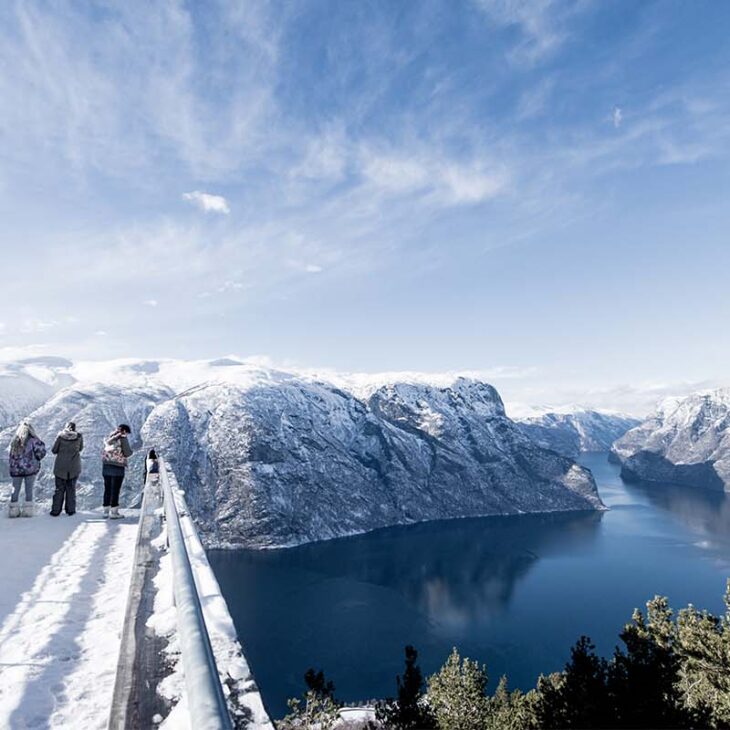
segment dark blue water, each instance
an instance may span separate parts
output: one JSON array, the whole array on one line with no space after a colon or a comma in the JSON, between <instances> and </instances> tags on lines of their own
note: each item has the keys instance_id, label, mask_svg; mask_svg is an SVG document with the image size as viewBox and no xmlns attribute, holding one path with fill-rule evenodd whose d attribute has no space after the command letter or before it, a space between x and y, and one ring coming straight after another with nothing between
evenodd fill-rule
<instances>
[{"instance_id":1,"label":"dark blue water","mask_svg":"<svg viewBox=\"0 0 730 730\"><path fill-rule=\"evenodd\" d=\"M730 569L730 502L725 495L667 485L650 488L624 484L603 453L582 458L594 474L609 512L458 520L387 529L365 535L277 551L210 551L209 556L270 713L277 718L286 714L286 698L302 694L304 672L310 667L322 668L336 684L338 698L355 701L395 694L395 675L402 671L404 644L416 645L425 674L437 670L455 645L463 654L487 664L493 684L505 672L513 687L531 688L538 675L562 668L577 637L587 633L605 656L611 653L622 625L655 594L667 595L675 608L691 603L718 612L723 610L722 596Z\"/></svg>"}]
</instances>

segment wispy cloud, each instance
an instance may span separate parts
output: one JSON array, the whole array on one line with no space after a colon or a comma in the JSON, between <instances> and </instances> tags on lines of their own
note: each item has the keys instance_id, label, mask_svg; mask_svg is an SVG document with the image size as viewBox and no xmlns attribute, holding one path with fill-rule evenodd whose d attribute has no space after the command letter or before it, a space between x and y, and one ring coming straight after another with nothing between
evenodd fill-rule
<instances>
[{"instance_id":1,"label":"wispy cloud","mask_svg":"<svg viewBox=\"0 0 730 730\"><path fill-rule=\"evenodd\" d=\"M527 255L503 276L521 292L530 257L579 228L594 248L592 221L648 175L675 174L671 167L727 160L730 144L730 102L716 90L728 86L727 72L705 55L663 79L664 46L653 44L667 26L682 40L674 19L654 7L641 14L653 32L637 34L631 23L600 23L628 10L586 0L477 0L461 5L442 0L425 3L362 3L351 15L339 3L296 6L277 0L209 4L203 17L189 4L168 0L106 4L102 14L72 0L0 3L0 135L4 142L0 203L5 232L0 235L8 267L25 265L23 241L32 242L35 277L4 280L4 341L46 339L66 343L79 332L111 331L103 351L142 343L136 322L157 301L172 349L175 326L196 328L202 339L222 320L239 325L255 308L294 323L270 302L316 291L323 296L300 297L307 307L331 297L318 313L345 312L355 321L364 318L362 299L351 295L365 279L412 299L451 271L453 287L442 308L456 321L463 317L463 295L476 313L488 311L488 251L519 242ZM70 293L83 292L84 321L71 328L63 318ZM658 210L666 185L646 188ZM686 206L705 204L688 188ZM559 310L559 297L538 303ZM186 216L184 204L206 213Z\"/></svg>"},{"instance_id":2,"label":"wispy cloud","mask_svg":"<svg viewBox=\"0 0 730 730\"><path fill-rule=\"evenodd\" d=\"M41 333L58 327L60 323L56 320L45 320L33 318L28 318L22 322L19 329L23 334L32 333Z\"/></svg>"},{"instance_id":3,"label":"wispy cloud","mask_svg":"<svg viewBox=\"0 0 730 730\"><path fill-rule=\"evenodd\" d=\"M614 108L612 115L612 120L614 128L618 129L621 125L623 120L623 110L618 106Z\"/></svg>"},{"instance_id":4,"label":"wispy cloud","mask_svg":"<svg viewBox=\"0 0 730 730\"><path fill-rule=\"evenodd\" d=\"M485 171L480 163L466 164L451 159L422 155L406 156L399 152L385 153L364 149L361 156L362 176L378 190L396 194L422 194L431 201L443 205L459 205L485 202L501 193L506 188L507 176L503 171Z\"/></svg>"},{"instance_id":5,"label":"wispy cloud","mask_svg":"<svg viewBox=\"0 0 730 730\"><path fill-rule=\"evenodd\" d=\"M497 25L517 28L521 36L509 55L516 62L531 64L556 51L568 38L568 24L572 16L581 10L581 3L564 0L474 0L478 8L482 10L491 21Z\"/></svg>"},{"instance_id":6,"label":"wispy cloud","mask_svg":"<svg viewBox=\"0 0 730 730\"><path fill-rule=\"evenodd\" d=\"M217 213L227 215L231 212L228 202L225 197L196 190L182 195L183 200L190 202L200 209L206 212Z\"/></svg>"}]
</instances>

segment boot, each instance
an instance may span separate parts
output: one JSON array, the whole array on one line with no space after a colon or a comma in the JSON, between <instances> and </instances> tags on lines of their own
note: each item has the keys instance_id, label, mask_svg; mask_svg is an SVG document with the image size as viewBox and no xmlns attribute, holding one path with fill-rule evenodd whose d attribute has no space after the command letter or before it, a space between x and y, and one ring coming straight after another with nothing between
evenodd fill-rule
<instances>
[{"instance_id":1,"label":"boot","mask_svg":"<svg viewBox=\"0 0 730 730\"><path fill-rule=\"evenodd\" d=\"M26 502L23 506L21 511L20 516L25 517L32 517L34 514L34 506L33 502Z\"/></svg>"},{"instance_id":2,"label":"boot","mask_svg":"<svg viewBox=\"0 0 730 730\"><path fill-rule=\"evenodd\" d=\"M104 506L103 509L103 516L105 519L110 517L110 507L108 506Z\"/></svg>"},{"instance_id":3,"label":"boot","mask_svg":"<svg viewBox=\"0 0 730 730\"><path fill-rule=\"evenodd\" d=\"M119 513L119 508L117 507L112 507L111 510L110 519L121 519L125 516Z\"/></svg>"},{"instance_id":4,"label":"boot","mask_svg":"<svg viewBox=\"0 0 730 730\"><path fill-rule=\"evenodd\" d=\"M18 502L10 502L9 507L8 518L15 518L20 516L20 508Z\"/></svg>"}]
</instances>

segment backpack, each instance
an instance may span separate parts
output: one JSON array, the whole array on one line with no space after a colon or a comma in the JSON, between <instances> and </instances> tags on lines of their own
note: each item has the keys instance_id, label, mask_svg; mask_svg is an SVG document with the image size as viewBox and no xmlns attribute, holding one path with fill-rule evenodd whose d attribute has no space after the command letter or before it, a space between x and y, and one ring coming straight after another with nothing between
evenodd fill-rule
<instances>
[{"instance_id":1,"label":"backpack","mask_svg":"<svg viewBox=\"0 0 730 730\"><path fill-rule=\"evenodd\" d=\"M37 461L41 461L46 455L46 447L44 442L38 439L33 446L33 456Z\"/></svg>"},{"instance_id":2,"label":"backpack","mask_svg":"<svg viewBox=\"0 0 730 730\"><path fill-rule=\"evenodd\" d=\"M127 466L128 461L121 448L121 439L107 439L104 443L102 451L102 461L105 463L123 467Z\"/></svg>"}]
</instances>

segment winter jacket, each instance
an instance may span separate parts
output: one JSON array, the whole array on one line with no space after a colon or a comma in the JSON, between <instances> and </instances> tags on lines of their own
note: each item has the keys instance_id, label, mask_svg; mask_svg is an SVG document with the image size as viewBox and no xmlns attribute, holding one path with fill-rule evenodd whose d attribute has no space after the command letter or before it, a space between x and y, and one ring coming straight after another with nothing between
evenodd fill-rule
<instances>
[{"instance_id":1,"label":"winter jacket","mask_svg":"<svg viewBox=\"0 0 730 730\"><path fill-rule=\"evenodd\" d=\"M159 463L158 459L147 458L145 462L144 476L144 480L145 484L148 480L155 482L159 480Z\"/></svg>"},{"instance_id":2,"label":"winter jacket","mask_svg":"<svg viewBox=\"0 0 730 730\"><path fill-rule=\"evenodd\" d=\"M52 453L56 455L54 467L54 476L64 479L73 479L78 478L81 472L81 464L80 453L83 449L83 434L70 431L62 431L58 435L52 448Z\"/></svg>"},{"instance_id":3,"label":"winter jacket","mask_svg":"<svg viewBox=\"0 0 730 730\"><path fill-rule=\"evenodd\" d=\"M11 477L19 477L35 475L40 471L40 461L46 456L46 448L44 442L34 436L29 437L23 450L20 454L14 454L11 449L9 456L9 472Z\"/></svg>"},{"instance_id":4,"label":"winter jacket","mask_svg":"<svg viewBox=\"0 0 730 730\"><path fill-rule=\"evenodd\" d=\"M133 453L128 440L127 436L115 431L110 436L105 439L102 454L102 461L103 465L102 476L124 476L127 464L127 460Z\"/></svg>"}]
</instances>

